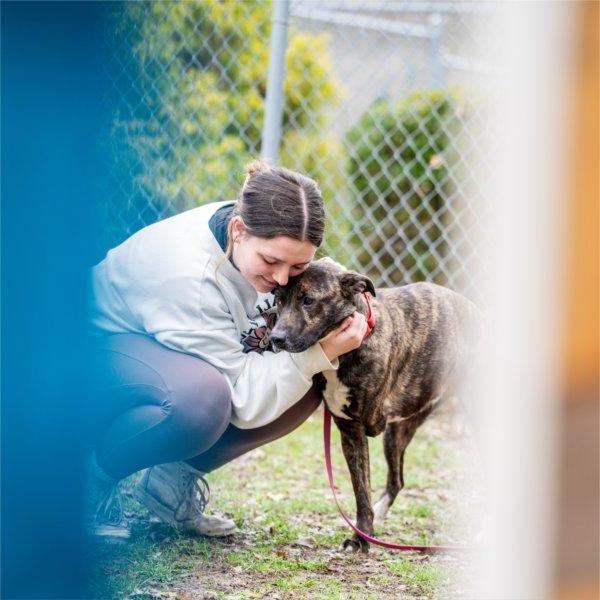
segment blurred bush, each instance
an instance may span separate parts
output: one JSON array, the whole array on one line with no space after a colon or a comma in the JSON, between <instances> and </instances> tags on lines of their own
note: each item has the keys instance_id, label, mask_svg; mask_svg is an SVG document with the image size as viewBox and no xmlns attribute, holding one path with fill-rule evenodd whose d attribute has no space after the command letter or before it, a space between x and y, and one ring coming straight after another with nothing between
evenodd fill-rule
<instances>
[{"instance_id":1,"label":"blurred bush","mask_svg":"<svg viewBox=\"0 0 600 600\"><path fill-rule=\"evenodd\" d=\"M358 252L357 259L360 265L374 269L374 273L385 272L394 284L425 280L447 283L443 267L450 261L448 224L453 220L453 211L460 211L457 184L460 179L460 154L458 150L465 120L466 107L456 94L449 92L416 92L397 104L381 98L372 105L345 136L349 155L348 166L349 184L356 201L354 212L356 234L353 239Z\"/></svg>"}]
</instances>

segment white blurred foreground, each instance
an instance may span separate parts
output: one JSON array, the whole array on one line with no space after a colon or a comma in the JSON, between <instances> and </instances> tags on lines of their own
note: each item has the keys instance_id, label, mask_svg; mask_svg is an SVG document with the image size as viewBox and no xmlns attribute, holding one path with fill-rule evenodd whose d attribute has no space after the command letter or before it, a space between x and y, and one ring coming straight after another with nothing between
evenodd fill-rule
<instances>
[{"instance_id":1,"label":"white blurred foreground","mask_svg":"<svg viewBox=\"0 0 600 600\"><path fill-rule=\"evenodd\" d=\"M488 510L490 518L475 597L510 599L598 597L598 454L597 405L598 359L597 177L598 137L598 3L505 3L498 8L494 40L488 37L483 43L498 50L494 61L500 66L494 93L496 107L489 124L497 144L491 151L492 177L487 183L489 241L485 273L479 274L490 306L486 353L476 396L482 403L479 423L489 495ZM577 419L570 417L576 411L590 416ZM581 477L564 478L575 469ZM574 440L571 444L561 443L561 438Z\"/></svg>"}]
</instances>

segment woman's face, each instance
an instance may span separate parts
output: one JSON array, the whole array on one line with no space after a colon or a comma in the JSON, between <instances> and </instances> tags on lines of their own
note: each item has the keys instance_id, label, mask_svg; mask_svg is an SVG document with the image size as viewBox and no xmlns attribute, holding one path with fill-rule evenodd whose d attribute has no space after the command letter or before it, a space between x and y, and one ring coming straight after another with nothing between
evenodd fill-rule
<instances>
[{"instance_id":1,"label":"woman's face","mask_svg":"<svg viewBox=\"0 0 600 600\"><path fill-rule=\"evenodd\" d=\"M282 235L269 239L251 235L246 230L241 217L237 216L232 219L232 232L234 241L233 252L233 260L236 266L247 281L259 292L264 293L271 292L276 285L286 285L289 278L298 275L305 270L315 254L317 247L307 241L300 241L290 237Z\"/></svg>"}]
</instances>

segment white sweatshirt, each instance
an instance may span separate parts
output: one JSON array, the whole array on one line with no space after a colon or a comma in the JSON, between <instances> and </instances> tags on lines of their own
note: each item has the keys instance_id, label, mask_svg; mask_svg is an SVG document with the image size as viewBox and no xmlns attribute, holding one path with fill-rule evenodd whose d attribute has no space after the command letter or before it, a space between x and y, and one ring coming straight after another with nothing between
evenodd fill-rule
<instances>
[{"instance_id":1,"label":"white sweatshirt","mask_svg":"<svg viewBox=\"0 0 600 600\"><path fill-rule=\"evenodd\" d=\"M273 352L268 350L268 337L276 319L273 294L259 294L227 259L209 227L209 220L215 211L229 202L219 202L192 209L144 228L107 253L105 259L93 268L93 323L101 332L116 333L130 332L150 335L169 348L196 356L216 367L230 384L233 404L231 423L240 428L256 428L272 422L299 400L311 387L313 375L324 370L338 369L338 361L330 362L318 343L301 353Z\"/></svg>"}]
</instances>

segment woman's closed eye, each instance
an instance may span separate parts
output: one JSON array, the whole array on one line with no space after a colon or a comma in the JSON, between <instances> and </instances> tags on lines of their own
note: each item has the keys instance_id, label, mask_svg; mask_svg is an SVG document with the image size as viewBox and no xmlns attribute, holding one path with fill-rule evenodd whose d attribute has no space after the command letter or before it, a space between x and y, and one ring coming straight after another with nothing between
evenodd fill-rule
<instances>
[{"instance_id":1,"label":"woman's closed eye","mask_svg":"<svg viewBox=\"0 0 600 600\"><path fill-rule=\"evenodd\" d=\"M290 275L293 276L298 275L304 271L308 267L308 263L300 265L295 265L290 268ZM261 255L261 258L265 264L272 266L277 264L281 261L269 259Z\"/></svg>"},{"instance_id":2,"label":"woman's closed eye","mask_svg":"<svg viewBox=\"0 0 600 600\"><path fill-rule=\"evenodd\" d=\"M307 266L302 266L300 267L292 267L291 271L290 269L290 274L291 276L295 276L300 274L304 272L306 270Z\"/></svg>"}]
</instances>

